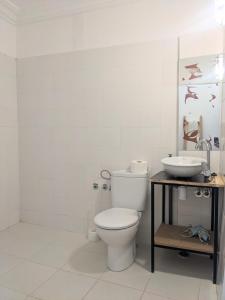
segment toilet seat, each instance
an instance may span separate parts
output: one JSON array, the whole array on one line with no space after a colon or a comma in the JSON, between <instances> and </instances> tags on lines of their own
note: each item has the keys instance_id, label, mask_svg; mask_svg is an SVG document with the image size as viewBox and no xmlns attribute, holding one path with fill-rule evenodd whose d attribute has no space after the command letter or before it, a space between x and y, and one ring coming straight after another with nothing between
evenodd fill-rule
<instances>
[{"instance_id":1,"label":"toilet seat","mask_svg":"<svg viewBox=\"0 0 225 300\"><path fill-rule=\"evenodd\" d=\"M138 213L136 210L124 208L112 208L104 211L96 215L96 216L94 220L96 225L101 228L111 230L118 230L128 228L135 225L138 222L139 218Z\"/></svg>"}]
</instances>

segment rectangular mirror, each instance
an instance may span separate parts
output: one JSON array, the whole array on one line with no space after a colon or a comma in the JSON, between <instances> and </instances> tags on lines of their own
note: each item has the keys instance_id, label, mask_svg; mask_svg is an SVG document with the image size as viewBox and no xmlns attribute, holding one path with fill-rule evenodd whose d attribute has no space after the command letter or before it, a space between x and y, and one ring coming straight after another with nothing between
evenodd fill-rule
<instances>
[{"instance_id":1,"label":"rectangular mirror","mask_svg":"<svg viewBox=\"0 0 225 300\"><path fill-rule=\"evenodd\" d=\"M211 142L213 150L219 150L220 145L221 123L222 84L224 67L223 64L224 59L222 54L217 54L211 55L197 57L185 58L179 60L179 79L178 104L179 110L178 123L178 146L180 151L194 151L196 143L199 139L206 139Z\"/></svg>"}]
</instances>

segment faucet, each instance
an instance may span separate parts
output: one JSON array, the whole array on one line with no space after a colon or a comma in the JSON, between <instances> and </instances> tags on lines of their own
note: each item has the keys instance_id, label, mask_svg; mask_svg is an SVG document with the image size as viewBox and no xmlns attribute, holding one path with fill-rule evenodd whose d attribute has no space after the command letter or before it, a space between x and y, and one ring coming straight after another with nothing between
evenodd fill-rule
<instances>
[{"instance_id":1,"label":"faucet","mask_svg":"<svg viewBox=\"0 0 225 300\"><path fill-rule=\"evenodd\" d=\"M207 140L208 139L200 139L202 140L198 140L195 147L198 150L203 151L204 149L203 150L204 146L203 148L204 144L207 152L207 167L210 174L211 176L210 167L210 151L212 151L212 148L211 139Z\"/></svg>"}]
</instances>

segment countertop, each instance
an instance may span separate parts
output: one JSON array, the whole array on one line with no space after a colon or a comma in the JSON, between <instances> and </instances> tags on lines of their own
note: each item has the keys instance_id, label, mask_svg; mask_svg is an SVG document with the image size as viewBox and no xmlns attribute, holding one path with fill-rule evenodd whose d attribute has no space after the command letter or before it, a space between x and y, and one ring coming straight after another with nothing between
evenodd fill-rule
<instances>
[{"instance_id":1,"label":"countertop","mask_svg":"<svg viewBox=\"0 0 225 300\"><path fill-rule=\"evenodd\" d=\"M197 186L201 187L220 188L224 188L225 186L225 177L220 175L212 176L210 181L201 174L190 178L177 178L170 175L164 171L160 171L160 172L151 177L150 180L152 183L161 184L173 185L188 186L196 187Z\"/></svg>"}]
</instances>

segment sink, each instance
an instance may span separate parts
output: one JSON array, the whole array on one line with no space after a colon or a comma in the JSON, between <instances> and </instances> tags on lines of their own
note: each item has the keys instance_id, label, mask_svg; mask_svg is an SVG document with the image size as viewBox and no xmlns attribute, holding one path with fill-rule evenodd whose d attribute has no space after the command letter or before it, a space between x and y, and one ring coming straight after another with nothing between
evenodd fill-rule
<instances>
[{"instance_id":1,"label":"sink","mask_svg":"<svg viewBox=\"0 0 225 300\"><path fill-rule=\"evenodd\" d=\"M202 169L202 163L205 162L206 164L206 160L202 158L195 157L175 156L173 157L167 157L162 159L161 161L164 167L164 170L169 174L176 177L192 177L201 173Z\"/></svg>"}]
</instances>

